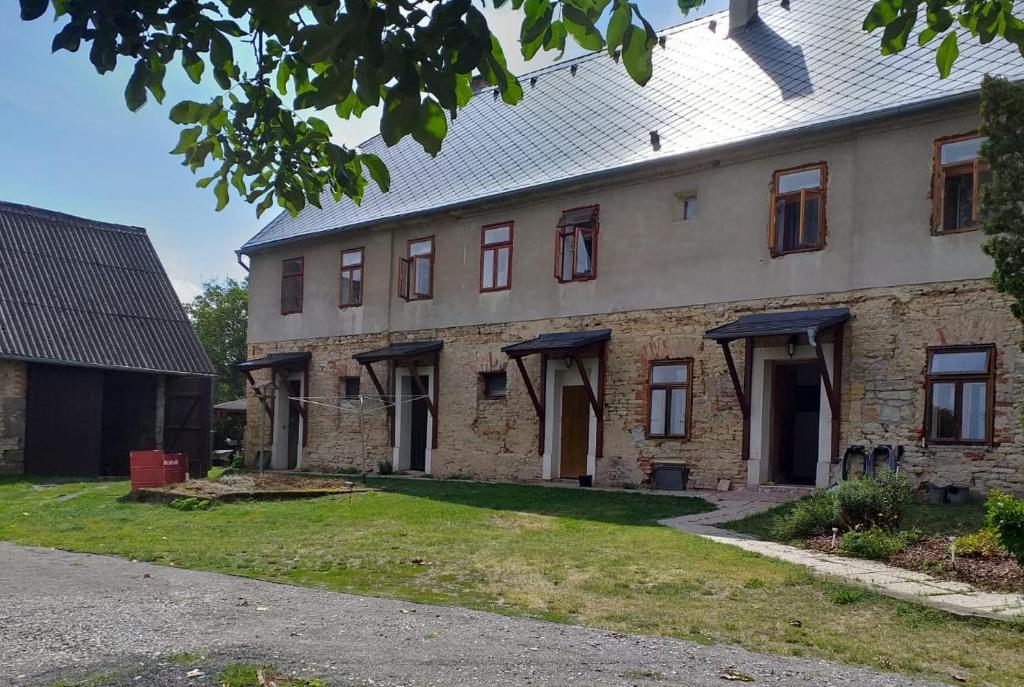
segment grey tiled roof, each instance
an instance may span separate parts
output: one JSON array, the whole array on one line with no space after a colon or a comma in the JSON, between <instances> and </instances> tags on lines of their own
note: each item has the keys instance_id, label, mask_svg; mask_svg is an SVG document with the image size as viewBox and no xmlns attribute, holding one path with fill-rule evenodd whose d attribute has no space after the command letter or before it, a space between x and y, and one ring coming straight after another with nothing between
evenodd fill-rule
<instances>
[{"instance_id":1,"label":"grey tiled roof","mask_svg":"<svg viewBox=\"0 0 1024 687\"><path fill-rule=\"evenodd\" d=\"M720 341L729 341L741 338L801 334L811 331L815 333L846 321L851 317L848 308L841 308L764 313L745 315L730 323L708 330L705 334L705 338Z\"/></svg>"},{"instance_id":2,"label":"grey tiled roof","mask_svg":"<svg viewBox=\"0 0 1024 687\"><path fill-rule=\"evenodd\" d=\"M321 209L309 206L295 217L282 213L242 247L246 250L310 235L379 223L640 164L805 128L812 128L976 92L985 73L1024 79L1024 60L1013 47L998 40L984 47L968 37L961 41L961 55L949 79L938 79L934 62L935 43L919 49L914 35L904 53L883 58L879 52L879 35L862 32L861 23L871 4L861 0L792 0L788 11L777 2L761 2L760 19L734 38L721 37L728 19L724 12L662 32L667 40L665 49L655 48L653 77L646 87L638 87L606 53L596 53L521 77L526 98L513 108L493 98L491 89L479 92L453 122L441 153L432 160L411 137L389 150L378 136L365 143L363 150L381 155L392 173L392 191L383 195L371 184L360 206L346 199L337 204L326 195ZM661 151L652 150L650 131L659 133Z\"/></svg>"},{"instance_id":3,"label":"grey tiled roof","mask_svg":"<svg viewBox=\"0 0 1024 687\"><path fill-rule=\"evenodd\" d=\"M0 357L79 365L160 372L211 375L215 372L191 326L144 229L104 223L0 201Z\"/></svg>"}]
</instances>

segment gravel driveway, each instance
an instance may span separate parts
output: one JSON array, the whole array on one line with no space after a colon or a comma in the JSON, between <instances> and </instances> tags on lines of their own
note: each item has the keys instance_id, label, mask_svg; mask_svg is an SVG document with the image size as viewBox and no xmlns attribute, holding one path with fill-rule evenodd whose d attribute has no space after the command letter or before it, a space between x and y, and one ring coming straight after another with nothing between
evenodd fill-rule
<instances>
[{"instance_id":1,"label":"gravel driveway","mask_svg":"<svg viewBox=\"0 0 1024 687\"><path fill-rule=\"evenodd\" d=\"M107 674L112 685L209 685L219 666L234 660L270 662L286 670L317 676L334 686L371 684L381 686L635 685L703 687L745 683L725 681L725 671L732 670L754 677L754 685L818 687L843 685L861 687L926 685L920 681L817 661L767 656L725 646L708 646L667 639L619 635L606 631L465 610L362 597L135 562L120 559L0 543L0 685L51 685L60 678ZM207 656L200 662L169 661L170 654L195 650ZM207 676L188 679L185 674L197 668Z\"/></svg>"}]
</instances>

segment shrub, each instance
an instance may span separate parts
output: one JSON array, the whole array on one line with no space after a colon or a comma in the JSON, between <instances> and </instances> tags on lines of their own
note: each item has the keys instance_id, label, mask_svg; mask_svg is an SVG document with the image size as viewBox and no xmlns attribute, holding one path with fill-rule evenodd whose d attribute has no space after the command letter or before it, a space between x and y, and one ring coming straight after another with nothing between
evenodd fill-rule
<instances>
[{"instance_id":1,"label":"shrub","mask_svg":"<svg viewBox=\"0 0 1024 687\"><path fill-rule=\"evenodd\" d=\"M920 535L915 531L892 534L877 527L862 531L849 531L844 534L839 545L840 551L858 557L876 560L884 560L901 551L918 539Z\"/></svg>"},{"instance_id":2,"label":"shrub","mask_svg":"<svg viewBox=\"0 0 1024 687\"><path fill-rule=\"evenodd\" d=\"M833 526L837 526L839 519L839 514L834 495L828 492L817 492L796 502L790 512L781 518L774 528L776 534L780 539L789 540L807 536L814 536L829 532Z\"/></svg>"},{"instance_id":3,"label":"shrub","mask_svg":"<svg viewBox=\"0 0 1024 687\"><path fill-rule=\"evenodd\" d=\"M198 511L210 509L212 505L211 501L203 498L193 497L179 498L170 502L169 506L178 510L185 511Z\"/></svg>"},{"instance_id":4,"label":"shrub","mask_svg":"<svg viewBox=\"0 0 1024 687\"><path fill-rule=\"evenodd\" d=\"M897 529L908 506L912 503L913 487L905 477L889 470L884 470L874 478L865 477L843 481L834 492L840 526L845 530L866 530L876 527L890 532Z\"/></svg>"},{"instance_id":5,"label":"shrub","mask_svg":"<svg viewBox=\"0 0 1024 687\"><path fill-rule=\"evenodd\" d=\"M975 532L957 537L955 541L955 552L960 556L990 558L1001 553L998 536L990 527Z\"/></svg>"},{"instance_id":6,"label":"shrub","mask_svg":"<svg viewBox=\"0 0 1024 687\"><path fill-rule=\"evenodd\" d=\"M986 503L986 521L987 527L995 532L1001 546L1014 556L1020 565L1024 567L1024 499L1019 499L993 490Z\"/></svg>"},{"instance_id":7,"label":"shrub","mask_svg":"<svg viewBox=\"0 0 1024 687\"><path fill-rule=\"evenodd\" d=\"M381 475L390 475L394 473L392 461L388 460L381 460L377 462L378 473Z\"/></svg>"}]
</instances>

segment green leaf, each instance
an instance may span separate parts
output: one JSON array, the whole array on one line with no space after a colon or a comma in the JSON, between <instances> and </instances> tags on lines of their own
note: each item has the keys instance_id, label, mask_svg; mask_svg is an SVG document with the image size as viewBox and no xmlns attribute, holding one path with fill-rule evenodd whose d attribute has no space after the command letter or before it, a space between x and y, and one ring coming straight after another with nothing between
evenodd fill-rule
<instances>
[{"instance_id":1,"label":"green leaf","mask_svg":"<svg viewBox=\"0 0 1024 687\"><path fill-rule=\"evenodd\" d=\"M197 126L185 129L180 132L178 142L175 148L170 151L171 154L183 154L194 147L202 130L202 126Z\"/></svg>"},{"instance_id":2,"label":"green leaf","mask_svg":"<svg viewBox=\"0 0 1024 687\"><path fill-rule=\"evenodd\" d=\"M412 130L413 138L423 146L424 150L432 156L436 156L440 151L448 129L447 120L442 109L438 103L430 98L426 98L420 108L420 114L416 127Z\"/></svg>"},{"instance_id":3,"label":"green leaf","mask_svg":"<svg viewBox=\"0 0 1024 687\"><path fill-rule=\"evenodd\" d=\"M627 4L623 3L617 5L610 18L606 32L608 54L612 54L616 48L622 45L627 30L631 23L632 16L632 12L630 8Z\"/></svg>"},{"instance_id":4,"label":"green leaf","mask_svg":"<svg viewBox=\"0 0 1024 687\"><path fill-rule=\"evenodd\" d=\"M185 47L182 52L182 65L186 73L193 83L199 84L205 68L205 63L193 49Z\"/></svg>"},{"instance_id":5,"label":"green leaf","mask_svg":"<svg viewBox=\"0 0 1024 687\"><path fill-rule=\"evenodd\" d=\"M20 16L22 20L29 21L37 19L44 14L49 4L48 0L20 0Z\"/></svg>"},{"instance_id":6,"label":"green leaf","mask_svg":"<svg viewBox=\"0 0 1024 687\"><path fill-rule=\"evenodd\" d=\"M171 108L169 115L170 120L177 124L194 124L200 122L205 114L207 108L203 104L193 101L186 100L178 103Z\"/></svg>"},{"instance_id":7,"label":"green leaf","mask_svg":"<svg viewBox=\"0 0 1024 687\"><path fill-rule=\"evenodd\" d=\"M364 154L359 157L362 164L366 169L373 180L378 186L382 192L389 192L391 180L389 171L385 165L378 156L371 154Z\"/></svg>"},{"instance_id":8,"label":"green leaf","mask_svg":"<svg viewBox=\"0 0 1024 687\"><path fill-rule=\"evenodd\" d=\"M642 86L646 85L653 73L652 56L653 44L648 39L646 32L630 24L626 32L624 42L624 48L622 52L622 60L627 72L636 83Z\"/></svg>"},{"instance_id":9,"label":"green leaf","mask_svg":"<svg viewBox=\"0 0 1024 687\"><path fill-rule=\"evenodd\" d=\"M381 135L386 145L391 146L396 144L418 124L420 111L419 94L407 95L391 88L385 101L381 119Z\"/></svg>"},{"instance_id":10,"label":"green leaf","mask_svg":"<svg viewBox=\"0 0 1024 687\"><path fill-rule=\"evenodd\" d=\"M941 79L947 78L955 61L959 56L959 51L957 35L955 31L951 31L943 40L936 53L936 62Z\"/></svg>"},{"instance_id":11,"label":"green leaf","mask_svg":"<svg viewBox=\"0 0 1024 687\"><path fill-rule=\"evenodd\" d=\"M221 211L229 203L229 190L227 178L221 178L215 186L214 188L214 192L217 202L216 211Z\"/></svg>"},{"instance_id":12,"label":"green leaf","mask_svg":"<svg viewBox=\"0 0 1024 687\"><path fill-rule=\"evenodd\" d=\"M126 86L124 95L126 104L129 110L135 112L145 104L147 99L146 90L146 85L150 76L149 65L145 59L140 59L136 61L135 66Z\"/></svg>"},{"instance_id":13,"label":"green leaf","mask_svg":"<svg viewBox=\"0 0 1024 687\"><path fill-rule=\"evenodd\" d=\"M314 25L305 28L299 33L299 37L302 42L301 57L308 64L315 64L327 60L339 46L343 33L335 25Z\"/></svg>"}]
</instances>

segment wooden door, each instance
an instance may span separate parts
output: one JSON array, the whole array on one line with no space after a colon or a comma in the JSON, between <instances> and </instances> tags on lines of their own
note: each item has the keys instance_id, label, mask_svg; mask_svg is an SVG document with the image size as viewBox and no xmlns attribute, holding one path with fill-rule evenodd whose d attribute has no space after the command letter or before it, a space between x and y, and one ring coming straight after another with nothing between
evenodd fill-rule
<instances>
[{"instance_id":1,"label":"wooden door","mask_svg":"<svg viewBox=\"0 0 1024 687\"><path fill-rule=\"evenodd\" d=\"M589 430L590 412L589 401L583 385L562 387L560 459L560 477L565 478L575 478L587 473L587 454L589 439Z\"/></svg>"}]
</instances>

